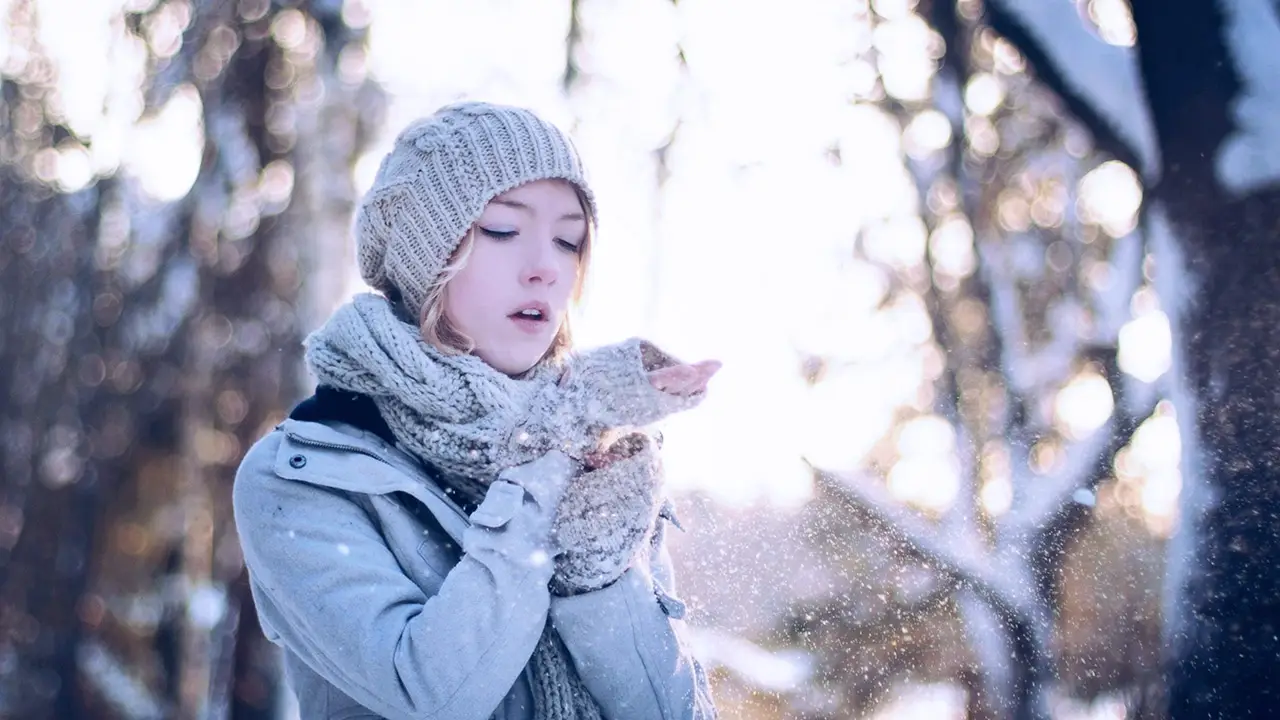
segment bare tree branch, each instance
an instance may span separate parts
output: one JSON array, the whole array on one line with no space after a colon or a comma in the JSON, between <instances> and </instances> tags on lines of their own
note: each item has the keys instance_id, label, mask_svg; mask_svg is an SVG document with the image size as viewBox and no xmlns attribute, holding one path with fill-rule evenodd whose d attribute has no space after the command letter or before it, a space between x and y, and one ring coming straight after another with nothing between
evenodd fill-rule
<instances>
[{"instance_id":1,"label":"bare tree branch","mask_svg":"<svg viewBox=\"0 0 1280 720\"><path fill-rule=\"evenodd\" d=\"M991 327L999 340L1002 368L1009 392L1021 395L1045 383L1046 379L1060 377L1068 369L1069 361L1074 355L1078 339L1069 329L1054 333L1054 339L1045 348L1033 353L1022 349L1028 344L1022 305L1014 279L1018 273L1010 265L1014 262L1007 249L1011 243L1018 241L1016 236L998 244L989 239L978 241L978 270L988 289Z\"/></svg>"},{"instance_id":2,"label":"bare tree branch","mask_svg":"<svg viewBox=\"0 0 1280 720\"><path fill-rule=\"evenodd\" d=\"M581 73L575 56L582 43L583 32L580 14L581 8L579 0L569 0L569 25L566 35L566 48L565 65L561 79L561 89L567 95L575 86Z\"/></svg>"}]
</instances>

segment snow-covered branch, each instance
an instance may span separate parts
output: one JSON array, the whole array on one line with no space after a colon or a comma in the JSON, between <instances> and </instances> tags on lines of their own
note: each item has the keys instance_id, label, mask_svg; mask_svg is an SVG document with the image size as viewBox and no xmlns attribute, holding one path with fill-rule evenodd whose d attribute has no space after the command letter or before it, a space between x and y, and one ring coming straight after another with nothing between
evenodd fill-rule
<instances>
[{"instance_id":1,"label":"snow-covered branch","mask_svg":"<svg viewBox=\"0 0 1280 720\"><path fill-rule=\"evenodd\" d=\"M991 328L997 339L1001 355L1001 366L1007 392L1021 394L1030 388L1033 371L1028 365L1025 353L1020 352L1026 337L1021 306L1015 285L1011 280L1012 274L1006 266L1007 259L1002 251L990 240L978 242L979 271L988 291Z\"/></svg>"},{"instance_id":2,"label":"snow-covered branch","mask_svg":"<svg viewBox=\"0 0 1280 720\"><path fill-rule=\"evenodd\" d=\"M1219 149L1216 161L1218 180L1228 190L1243 195L1266 186L1280 183L1280 81L1280 7L1268 0L1219 0L1224 12L1226 43L1242 83L1241 89L1231 108L1236 127Z\"/></svg>"},{"instance_id":3,"label":"snow-covered branch","mask_svg":"<svg viewBox=\"0 0 1280 720\"><path fill-rule=\"evenodd\" d=\"M117 716L131 720L157 720L168 716L165 706L149 691L144 682L131 671L122 660L96 641L87 641L79 647L77 658L81 676L87 684L114 712Z\"/></svg>"},{"instance_id":4,"label":"snow-covered branch","mask_svg":"<svg viewBox=\"0 0 1280 720\"><path fill-rule=\"evenodd\" d=\"M1053 89L1069 107L1073 115L1089 127L1100 147L1141 172L1148 182L1157 179L1160 165L1159 151L1153 121L1147 104L1140 100L1145 96L1136 51L1132 48L1108 44L1085 26L1073 2L1066 0L993 0L987 6L990 25L1021 50L1035 70L1038 78Z\"/></svg>"},{"instance_id":5,"label":"snow-covered branch","mask_svg":"<svg viewBox=\"0 0 1280 720\"><path fill-rule=\"evenodd\" d=\"M813 658L807 653L800 651L778 652L760 646L743 637L726 631L709 628L688 626L687 639L694 655L709 670L723 668L751 687L774 693L788 693L803 689L813 673Z\"/></svg>"},{"instance_id":6,"label":"snow-covered branch","mask_svg":"<svg viewBox=\"0 0 1280 720\"><path fill-rule=\"evenodd\" d=\"M1015 657L1010 646L1008 632L1001 624L999 616L994 612L988 603L984 602L969 590L963 590L957 595L957 605L962 618L964 631L969 640L969 644L982 669L980 681L988 703L995 706L998 698L1005 698L1013 696L1016 683Z\"/></svg>"},{"instance_id":7,"label":"snow-covered branch","mask_svg":"<svg viewBox=\"0 0 1280 720\"><path fill-rule=\"evenodd\" d=\"M1134 432L1154 412L1159 393L1146 394L1141 400L1130 399L1116 361L1114 349L1108 348L1108 379L1114 394L1114 408L1104 425L1085 438L1064 449L1065 460L1046 477L1038 478L1028 476L1020 478L1014 488L1019 494L1009 514L1002 518L998 526L1001 535L1016 543L1048 536L1061 531L1061 519L1072 504L1090 507L1096 502L1096 487L1110 474L1113 461L1117 453L1131 442Z\"/></svg>"},{"instance_id":8,"label":"snow-covered branch","mask_svg":"<svg viewBox=\"0 0 1280 720\"><path fill-rule=\"evenodd\" d=\"M1189 332L1192 299L1199 296L1203 281L1191 270L1183 243L1163 204L1156 202L1147 209L1146 224L1149 244L1159 263L1155 281L1157 291L1169 316L1172 336L1172 362L1169 372L1169 394L1174 406L1181 447L1180 470L1182 484L1178 501L1179 527L1168 543L1166 571L1162 591L1162 612L1166 619L1162 629L1164 644L1178 652L1189 642L1190 617L1178 610L1195 575L1199 545L1205 540L1208 511L1219 501L1219 494L1207 475L1203 442L1198 424L1196 410L1201 403L1192 380L1185 334Z\"/></svg>"},{"instance_id":9,"label":"snow-covered branch","mask_svg":"<svg viewBox=\"0 0 1280 720\"><path fill-rule=\"evenodd\" d=\"M1069 503L1093 505L1094 497L1090 482L1100 461L1105 464L1119 448L1128 442L1128 438L1119 439L1116 415L1114 411L1108 421L1086 438L1067 448L1064 453L1065 459L1052 473L1042 478L1027 477L1017 484L1014 491L1019 494L1011 510L1000 522L1000 529L1010 537L1026 537L1043 527Z\"/></svg>"},{"instance_id":10,"label":"snow-covered branch","mask_svg":"<svg viewBox=\"0 0 1280 720\"><path fill-rule=\"evenodd\" d=\"M1006 612L1022 618L1034 618L1036 614L1031 590L1006 572L994 566L984 549L974 544L966 545L942 536L927 522L892 498L876 483L814 468L816 481L846 501L866 520L879 527L885 537L905 552L929 563L938 571L970 587Z\"/></svg>"}]
</instances>

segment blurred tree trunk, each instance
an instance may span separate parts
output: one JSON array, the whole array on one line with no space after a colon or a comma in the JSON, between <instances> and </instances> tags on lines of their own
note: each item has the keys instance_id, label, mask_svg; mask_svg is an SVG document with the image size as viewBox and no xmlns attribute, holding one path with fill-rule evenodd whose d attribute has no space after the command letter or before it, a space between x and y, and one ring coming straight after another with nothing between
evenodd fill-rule
<instances>
[{"instance_id":1,"label":"blurred tree trunk","mask_svg":"<svg viewBox=\"0 0 1280 720\"><path fill-rule=\"evenodd\" d=\"M0 288L0 376L5 379L0 441L5 483L0 501L0 715L18 717L271 717L279 684L271 650L257 628L232 522L230 483L241 453L300 396L300 334L341 288L329 259L348 256L347 220L353 200L351 169L377 119L381 98L363 76L363 33L344 24L341 2L262 2L162 3L128 20L132 31L145 36L149 18L168 12L187 19L180 48L168 58L149 57L147 108L156 111L178 92L195 92L202 108L204 146L199 174L187 196L169 204L147 199L128 177L107 177L74 194L60 194L34 172L42 149L80 141L59 125L48 101L51 83L4 78L5 141L0 180Z\"/></svg>"},{"instance_id":2,"label":"blurred tree trunk","mask_svg":"<svg viewBox=\"0 0 1280 720\"><path fill-rule=\"evenodd\" d=\"M1163 174L1151 193L1148 224L1159 241L1156 258L1157 285L1174 321L1175 369L1182 384L1175 398L1183 440L1182 524L1169 558L1166 634L1170 648L1169 699L1172 718L1266 717L1280 707L1280 538L1275 529L1280 510L1280 316L1280 92L1275 66L1280 40L1280 4L1242 0L1191 3L1172 14L1162 3L1134 0L1133 7L1147 96L1156 123Z\"/></svg>"}]
</instances>

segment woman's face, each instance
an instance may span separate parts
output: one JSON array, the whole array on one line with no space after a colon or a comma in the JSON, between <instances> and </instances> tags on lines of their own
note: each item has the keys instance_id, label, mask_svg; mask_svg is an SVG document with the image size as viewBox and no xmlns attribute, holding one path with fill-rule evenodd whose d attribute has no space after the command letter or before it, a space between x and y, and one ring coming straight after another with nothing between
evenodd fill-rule
<instances>
[{"instance_id":1,"label":"woman's face","mask_svg":"<svg viewBox=\"0 0 1280 720\"><path fill-rule=\"evenodd\" d=\"M522 185L491 200L474 226L474 245L467 262L444 289L444 314L452 326L474 342L473 353L506 374L515 375L530 369L545 355L562 324L577 281L580 250L587 236L587 220L573 185L561 180L541 180Z\"/></svg>"}]
</instances>

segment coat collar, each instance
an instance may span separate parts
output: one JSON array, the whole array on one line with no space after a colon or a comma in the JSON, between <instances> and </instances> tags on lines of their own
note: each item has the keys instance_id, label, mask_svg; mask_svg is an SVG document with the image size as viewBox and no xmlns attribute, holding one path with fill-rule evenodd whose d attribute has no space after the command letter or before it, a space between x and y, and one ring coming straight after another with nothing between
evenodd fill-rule
<instances>
[{"instance_id":1,"label":"coat collar","mask_svg":"<svg viewBox=\"0 0 1280 720\"><path fill-rule=\"evenodd\" d=\"M331 386L319 385L312 396L302 401L295 406L289 415L290 419L317 422L340 421L372 433L390 445L396 444L393 433L381 414L372 398L366 395L337 389Z\"/></svg>"},{"instance_id":2,"label":"coat collar","mask_svg":"<svg viewBox=\"0 0 1280 720\"><path fill-rule=\"evenodd\" d=\"M468 515L435 481L430 470L414 457L373 432L340 420L332 419L323 422L297 419L290 417L275 427L285 434L275 461L275 471L279 476L312 484L365 495L388 495L398 492L406 493L423 504L455 542L461 543L463 534L469 525ZM351 465L346 473L324 473L322 461L319 468L297 467L296 457L314 455L318 452L342 452Z\"/></svg>"}]
</instances>

